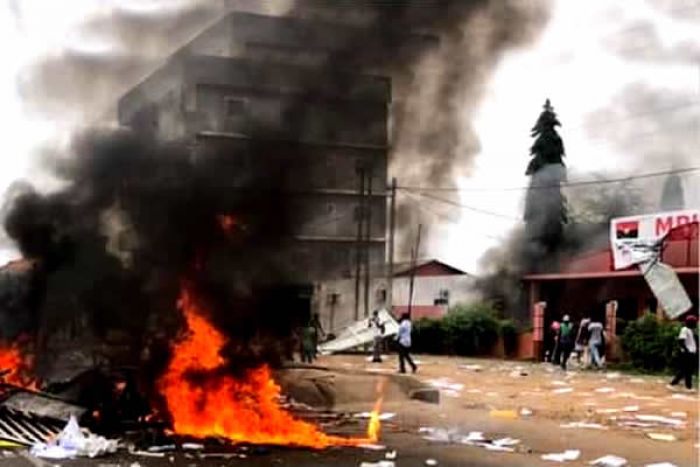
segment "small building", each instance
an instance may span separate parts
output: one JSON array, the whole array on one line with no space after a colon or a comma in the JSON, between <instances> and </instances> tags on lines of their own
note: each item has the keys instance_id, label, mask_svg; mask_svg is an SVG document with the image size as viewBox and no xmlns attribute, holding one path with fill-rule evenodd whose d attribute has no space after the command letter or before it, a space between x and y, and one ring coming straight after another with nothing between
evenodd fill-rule
<instances>
[{"instance_id":1,"label":"small building","mask_svg":"<svg viewBox=\"0 0 700 467\"><path fill-rule=\"evenodd\" d=\"M591 314L603 320L610 336L619 336L624 332L625 324L640 317L647 311L662 316L663 312L645 279L637 267L621 270L614 270L612 251L609 246L580 254L564 262L557 272L524 275L523 279L528 295L528 303L534 327L533 336L533 354L527 356L540 357L542 350L540 342L552 321L560 319L564 314L569 314L575 323L586 314ZM690 229L691 234L686 236L669 236L660 255L660 261L672 267L692 302L694 312L698 311L699 273L698 228Z\"/></svg>"},{"instance_id":2,"label":"small building","mask_svg":"<svg viewBox=\"0 0 700 467\"><path fill-rule=\"evenodd\" d=\"M391 312L397 317L408 310L411 275L414 275L413 298L411 308L412 319L419 319L424 317L439 318L445 315L449 307L457 303L475 300L478 296L474 288L474 276L437 259L419 260L414 267L409 263L396 264L392 282L385 275L371 280L369 300L371 310L390 307L388 302L390 282L393 289ZM355 293L357 283L354 278L321 282L317 284L317 294L322 300L318 307L322 324L327 332L335 332L352 322L365 317L364 304L363 283L359 286L358 294Z\"/></svg>"}]
</instances>

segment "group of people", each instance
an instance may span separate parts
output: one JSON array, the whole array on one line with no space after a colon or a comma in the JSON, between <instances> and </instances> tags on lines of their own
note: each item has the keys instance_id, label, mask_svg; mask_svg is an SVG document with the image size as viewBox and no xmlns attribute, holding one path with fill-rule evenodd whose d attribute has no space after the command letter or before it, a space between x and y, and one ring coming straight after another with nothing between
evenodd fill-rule
<instances>
[{"instance_id":1,"label":"group of people","mask_svg":"<svg viewBox=\"0 0 700 467\"><path fill-rule=\"evenodd\" d=\"M545 360L560 366L563 370L567 370L567 364L572 354L575 354L579 363L586 367L593 366L599 369L603 367L604 363L606 335L605 329L601 321L586 316L579 322L578 326L571 322L570 317L567 313L560 321L553 321L550 327L549 345L545 355Z\"/></svg>"},{"instance_id":2,"label":"group of people","mask_svg":"<svg viewBox=\"0 0 700 467\"><path fill-rule=\"evenodd\" d=\"M302 363L313 363L317 356L317 349L319 341L325 334L320 322L318 313L313 314L307 325L302 327L300 332L301 342L301 359ZM395 337L399 363L399 373L406 373L406 363L410 366L414 374L417 370L417 366L410 355L412 327L410 317L408 313L404 313L399 320L399 325L398 332ZM373 362L382 362L381 357L384 343L385 325L382 321L378 310L375 310L368 321L368 326L373 332Z\"/></svg>"}]
</instances>

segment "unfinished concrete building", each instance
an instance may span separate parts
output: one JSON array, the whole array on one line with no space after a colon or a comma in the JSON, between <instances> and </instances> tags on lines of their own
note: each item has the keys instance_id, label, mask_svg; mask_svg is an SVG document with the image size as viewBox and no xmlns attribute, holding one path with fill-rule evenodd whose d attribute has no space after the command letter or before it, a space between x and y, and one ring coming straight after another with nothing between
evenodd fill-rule
<instances>
[{"instance_id":1,"label":"unfinished concrete building","mask_svg":"<svg viewBox=\"0 0 700 467\"><path fill-rule=\"evenodd\" d=\"M383 270L385 262L386 200L388 119L391 91L389 78L339 72L323 65L336 40L342 45L345 29L349 35L358 33L354 27L285 17L270 17L246 13L231 13L203 32L171 57L157 70L119 100L119 123L152 134L163 140L183 140L192 147L193 157L210 157L213 148L231 155L228 167L231 173L246 174L246 147L264 140L274 142L274 151L293 151L304 174L286 173L284 188L298 206L298 220L288 254L310 308L316 281L346 277L355 274L358 258L357 232L359 215L371 211L368 247L371 269ZM372 195L364 198L359 193L359 170L371 175ZM304 105L303 118L288 116L289 107ZM363 199L371 199L369 210L359 208ZM313 97L302 93L313 82Z\"/></svg>"}]
</instances>

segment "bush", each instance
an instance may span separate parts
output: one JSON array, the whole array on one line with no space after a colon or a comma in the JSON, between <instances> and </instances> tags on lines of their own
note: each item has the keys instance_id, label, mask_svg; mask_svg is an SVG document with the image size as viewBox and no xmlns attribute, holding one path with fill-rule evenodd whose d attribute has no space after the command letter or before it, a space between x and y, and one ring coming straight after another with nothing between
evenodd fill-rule
<instances>
[{"instance_id":1,"label":"bush","mask_svg":"<svg viewBox=\"0 0 700 467\"><path fill-rule=\"evenodd\" d=\"M658 321L655 315L648 313L635 321L628 322L621 340L622 348L626 356L635 368L642 371L657 372L667 370L673 367L675 354L677 346L677 338L680 328L680 323Z\"/></svg>"},{"instance_id":2,"label":"bush","mask_svg":"<svg viewBox=\"0 0 700 467\"><path fill-rule=\"evenodd\" d=\"M414 351L418 353L441 354L445 352L444 341L444 327L441 319L422 318L414 322L412 336L412 347Z\"/></svg>"},{"instance_id":3,"label":"bush","mask_svg":"<svg viewBox=\"0 0 700 467\"><path fill-rule=\"evenodd\" d=\"M448 352L463 356L484 355L490 352L498 339L499 329L499 323L495 315L495 310L489 305L481 303L458 305L450 309L442 324L444 328L444 341Z\"/></svg>"},{"instance_id":4,"label":"bush","mask_svg":"<svg viewBox=\"0 0 700 467\"><path fill-rule=\"evenodd\" d=\"M518 337L518 330L516 325L514 321L508 319L500 321L500 332L503 342L505 356L510 356L514 355L517 351Z\"/></svg>"}]
</instances>

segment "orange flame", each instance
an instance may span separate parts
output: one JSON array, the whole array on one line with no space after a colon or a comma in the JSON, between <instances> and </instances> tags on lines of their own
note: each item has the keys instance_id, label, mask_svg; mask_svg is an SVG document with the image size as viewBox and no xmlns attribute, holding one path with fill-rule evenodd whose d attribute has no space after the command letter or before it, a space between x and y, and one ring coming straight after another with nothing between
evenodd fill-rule
<instances>
[{"instance_id":1,"label":"orange flame","mask_svg":"<svg viewBox=\"0 0 700 467\"><path fill-rule=\"evenodd\" d=\"M0 380L13 385L33 390L37 390L37 383L35 378L31 376L33 364L33 358L29 355L24 355L18 344L14 343L9 345L5 344L0 344L0 371L5 371L10 370Z\"/></svg>"},{"instance_id":2,"label":"orange flame","mask_svg":"<svg viewBox=\"0 0 700 467\"><path fill-rule=\"evenodd\" d=\"M265 365L250 371L241 379L216 373L225 363L219 352L227 340L203 316L202 310L189 289L184 286L178 305L185 317L189 333L173 346L171 360L165 374L158 381L159 390L165 398L175 433L201 438L212 436L222 437L235 442L248 442L258 444L292 445L322 449L333 445L352 446L377 442L379 433L378 406L376 415L370 422L367 438L344 438L325 434L313 424L296 419L289 413L279 407L280 388L271 377L270 369ZM199 373L203 378L190 377Z\"/></svg>"}]
</instances>

